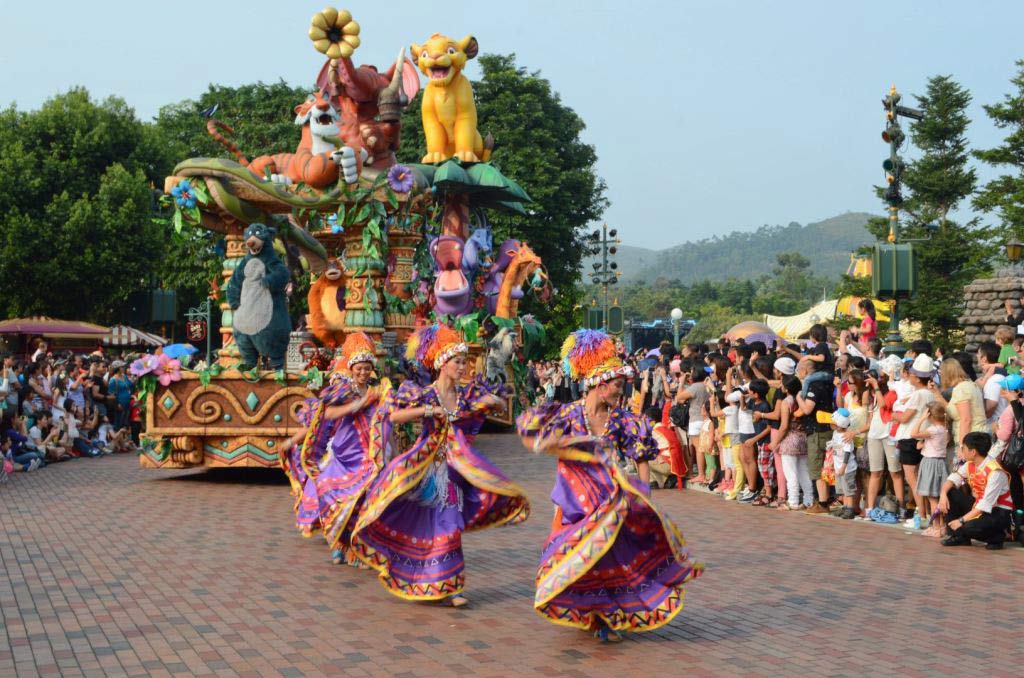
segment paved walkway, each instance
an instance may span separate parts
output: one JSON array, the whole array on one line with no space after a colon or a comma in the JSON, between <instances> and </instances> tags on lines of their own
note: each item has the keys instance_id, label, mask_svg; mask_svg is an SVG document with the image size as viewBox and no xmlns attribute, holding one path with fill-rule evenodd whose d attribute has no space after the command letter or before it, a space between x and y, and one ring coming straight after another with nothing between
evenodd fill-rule
<instances>
[{"instance_id":1,"label":"paved walkway","mask_svg":"<svg viewBox=\"0 0 1024 678\"><path fill-rule=\"evenodd\" d=\"M830 675L962 673L1018 677L1023 665L1024 556L1021 549L941 548L935 541L868 524L744 507L698 492L660 491L654 497L680 524L694 553L708 565L706 576L687 587L687 608L668 627L603 647L580 632L551 625L531 612L533 570L553 512L547 499L554 463L525 453L510 435L481 437L481 447L529 492L535 510L527 524L466 535L470 608L461 611L399 601L385 592L368 572L332 565L322 541L301 539L293 527L288 488L279 474L141 471L133 457L75 461L16 478L0 489L0 622L0 675L318 675L491 675L532 674L588 676L621 672L703 675Z\"/></svg>"}]
</instances>

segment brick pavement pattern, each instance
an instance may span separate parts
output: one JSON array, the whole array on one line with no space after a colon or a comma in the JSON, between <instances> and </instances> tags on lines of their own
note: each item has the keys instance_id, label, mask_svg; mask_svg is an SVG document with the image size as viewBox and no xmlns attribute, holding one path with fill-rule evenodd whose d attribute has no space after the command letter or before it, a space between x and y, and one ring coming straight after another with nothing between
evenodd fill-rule
<instances>
[{"instance_id":1,"label":"brick pavement pattern","mask_svg":"<svg viewBox=\"0 0 1024 678\"><path fill-rule=\"evenodd\" d=\"M868 524L740 506L699 492L658 491L654 500L679 522L694 553L708 565L706 576L687 586L686 609L669 625L651 633L630 635L623 644L603 646L580 632L552 625L532 612L534 570L553 512L548 498L555 462L529 455L510 434L481 436L479 446L528 491L534 510L527 524L466 535L468 610L403 602L386 593L370 572L331 564L323 540L303 540L294 528L289 492L282 474L222 471L143 471L132 456L75 461L16 477L0 490L0 556L5 574L0 580L0 675L221 675L225 676L527 674L591 676L623 671L697 675L833 675L954 673L1019 676L1024 665L1024 643L1018 642L1022 623L1024 558L1020 549L942 548L935 541Z\"/></svg>"}]
</instances>

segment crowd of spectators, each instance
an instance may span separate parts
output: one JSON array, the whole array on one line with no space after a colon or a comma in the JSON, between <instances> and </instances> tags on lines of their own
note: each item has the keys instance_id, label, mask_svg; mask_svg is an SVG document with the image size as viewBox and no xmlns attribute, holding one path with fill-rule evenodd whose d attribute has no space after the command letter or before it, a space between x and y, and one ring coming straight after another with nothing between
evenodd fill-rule
<instances>
[{"instance_id":1,"label":"crowd of spectators","mask_svg":"<svg viewBox=\"0 0 1024 678\"><path fill-rule=\"evenodd\" d=\"M914 341L903 356L886 355L878 336L873 307L868 301L860 307L865 319L859 326L843 329L814 324L807 340L798 342L722 341L711 345L689 344L676 349L668 341L650 355L644 350L626 358L637 370L623 391L627 406L651 419L658 448L641 472L654 489L676 487L679 482L708 489L726 500L783 511L828 514L842 519L897 524L951 546L981 540L991 549L1000 549L1008 538L1024 544L1024 387L1018 364L1024 361L1024 310L1019 319L1008 303L1008 323L973 353L947 352L925 340ZM580 390L555 362L529 364L530 383L539 398L568 402L579 397Z\"/></svg>"},{"instance_id":2,"label":"crowd of spectators","mask_svg":"<svg viewBox=\"0 0 1024 678\"><path fill-rule=\"evenodd\" d=\"M125 361L109 359L99 351L86 355L49 352L46 342L40 342L29 360L18 360L12 355L5 355L0 373L0 452L3 460L0 481L17 472L31 472L51 464L81 457L96 457L107 454L137 451L141 429L141 412L134 394L134 384L127 374Z\"/></svg>"}]
</instances>

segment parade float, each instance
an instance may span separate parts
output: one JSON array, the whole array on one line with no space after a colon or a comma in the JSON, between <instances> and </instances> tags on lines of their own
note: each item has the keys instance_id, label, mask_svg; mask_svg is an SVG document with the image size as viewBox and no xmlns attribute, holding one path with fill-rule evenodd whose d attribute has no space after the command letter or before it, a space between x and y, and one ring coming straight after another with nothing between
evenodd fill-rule
<instances>
[{"instance_id":1,"label":"parade float","mask_svg":"<svg viewBox=\"0 0 1024 678\"><path fill-rule=\"evenodd\" d=\"M546 280L541 261L525 242L510 238L496 244L486 215L493 209L522 214L530 199L524 189L490 162L495 141L479 132L472 86L461 70L479 51L473 36L455 40L436 33L382 69L352 61L360 42L360 27L348 11L327 8L313 16L309 32L314 48L326 58L316 78L316 90L294 108L297 143L295 153L249 156L233 142L231 121L208 117L205 128L230 157L186 159L165 180L165 201L174 211L169 223L176 229L201 228L219 233L226 243L221 284L215 285L212 300L220 309L220 346L215 359L189 367L158 355L136 369L146 406L141 466L160 468L235 466L275 467L279 450L299 428L297 410L322 384L334 352L348 332L363 331L373 339L389 377L400 380L401 348L416 326L440 319L459 329L471 347L471 370L514 385L521 381L522 361L511 360L521 344L542 338L544 329L530 317L519 318L518 307L525 290L545 291ZM401 139L401 111L420 94L426 149L420 163L398 164L396 155ZM312 275L305 331L292 331L292 319L280 315L291 287L280 272L283 265L289 275ZM518 404L511 397L504 421L509 424Z\"/></svg>"}]
</instances>

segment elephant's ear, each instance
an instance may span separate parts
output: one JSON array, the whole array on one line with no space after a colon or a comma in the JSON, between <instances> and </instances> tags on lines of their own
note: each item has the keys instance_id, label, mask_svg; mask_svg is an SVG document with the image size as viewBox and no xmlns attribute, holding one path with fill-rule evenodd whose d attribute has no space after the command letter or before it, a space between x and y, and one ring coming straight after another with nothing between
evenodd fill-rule
<instances>
[{"instance_id":1,"label":"elephant's ear","mask_svg":"<svg viewBox=\"0 0 1024 678\"><path fill-rule=\"evenodd\" d=\"M332 91L330 77L329 73L332 60L328 59L320 71L316 79L316 85L319 90L331 93Z\"/></svg>"},{"instance_id":2,"label":"elephant's ear","mask_svg":"<svg viewBox=\"0 0 1024 678\"><path fill-rule=\"evenodd\" d=\"M421 86L418 70L412 61L406 58L403 62L402 73L402 89L408 101L412 100L420 90Z\"/></svg>"}]
</instances>

